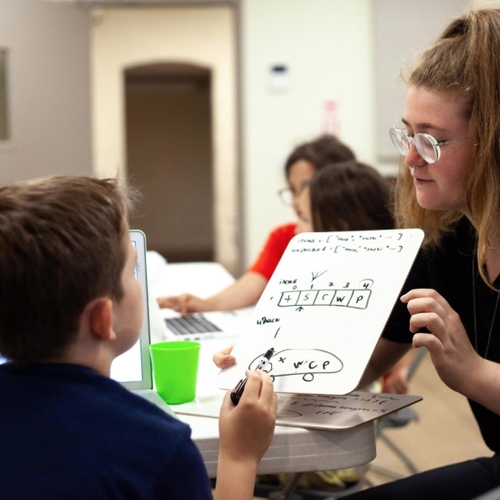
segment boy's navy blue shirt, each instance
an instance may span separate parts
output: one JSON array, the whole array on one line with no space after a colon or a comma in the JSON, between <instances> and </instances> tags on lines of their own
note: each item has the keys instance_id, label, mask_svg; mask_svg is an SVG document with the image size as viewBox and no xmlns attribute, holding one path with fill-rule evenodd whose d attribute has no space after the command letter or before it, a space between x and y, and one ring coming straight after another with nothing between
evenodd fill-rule
<instances>
[{"instance_id":1,"label":"boy's navy blue shirt","mask_svg":"<svg viewBox=\"0 0 500 500\"><path fill-rule=\"evenodd\" d=\"M200 453L191 439L189 426L177 420L142 398L129 392L118 383L97 373L89 368L67 364L38 364L18 366L8 363L0 366L0 496L3 500L48 499L81 500L118 499L211 499L210 483Z\"/></svg>"}]
</instances>

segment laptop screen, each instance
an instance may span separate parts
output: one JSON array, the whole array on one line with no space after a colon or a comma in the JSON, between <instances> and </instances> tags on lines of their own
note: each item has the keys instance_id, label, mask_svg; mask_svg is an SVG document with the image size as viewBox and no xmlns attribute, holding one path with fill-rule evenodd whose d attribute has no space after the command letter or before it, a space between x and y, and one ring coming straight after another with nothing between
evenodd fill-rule
<instances>
[{"instance_id":1,"label":"laptop screen","mask_svg":"<svg viewBox=\"0 0 500 500\"><path fill-rule=\"evenodd\" d=\"M147 274L146 263L146 250L147 250L145 234L139 230L130 230L130 235L132 243L136 250L137 254L136 276L141 285L143 297L144 311L144 321L140 337L136 344L126 352L114 359L111 366L111 377L122 384L129 389L133 390L140 389L150 389L153 387L152 380L152 372L149 352L150 334L148 300Z\"/></svg>"}]
</instances>

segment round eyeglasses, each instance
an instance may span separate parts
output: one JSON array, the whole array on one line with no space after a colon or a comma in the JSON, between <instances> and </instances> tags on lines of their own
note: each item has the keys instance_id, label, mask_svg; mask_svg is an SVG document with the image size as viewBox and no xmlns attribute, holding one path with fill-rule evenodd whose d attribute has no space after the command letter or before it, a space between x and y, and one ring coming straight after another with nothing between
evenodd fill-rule
<instances>
[{"instance_id":1,"label":"round eyeglasses","mask_svg":"<svg viewBox=\"0 0 500 500\"><path fill-rule=\"evenodd\" d=\"M441 153L441 146L444 145L458 142L458 140L446 141L437 141L432 135L425 133L420 133L409 135L403 130L397 127L390 127L389 134L392 142L398 151L404 156L405 156L409 153L412 141L414 143L418 153L428 163L434 163L440 159Z\"/></svg>"},{"instance_id":2,"label":"round eyeglasses","mask_svg":"<svg viewBox=\"0 0 500 500\"><path fill-rule=\"evenodd\" d=\"M286 188L283 188L278 191L278 195L280 199L285 205L290 206L293 204L294 193L293 189L289 187L284 187Z\"/></svg>"}]
</instances>

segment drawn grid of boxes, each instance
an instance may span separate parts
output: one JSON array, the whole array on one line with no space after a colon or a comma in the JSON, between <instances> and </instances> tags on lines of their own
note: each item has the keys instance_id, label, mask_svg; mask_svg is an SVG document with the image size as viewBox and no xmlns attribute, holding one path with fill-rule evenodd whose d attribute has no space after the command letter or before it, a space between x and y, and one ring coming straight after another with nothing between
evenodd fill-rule
<instances>
[{"instance_id":1,"label":"drawn grid of boxes","mask_svg":"<svg viewBox=\"0 0 500 500\"><path fill-rule=\"evenodd\" d=\"M315 289L292 290L281 292L278 304L279 307L295 307L299 308L313 306L329 306L344 307L360 309L367 309L371 292L371 288L373 284L373 280L367 279L359 282L359 287L353 288L345 287L314 290Z\"/></svg>"}]
</instances>

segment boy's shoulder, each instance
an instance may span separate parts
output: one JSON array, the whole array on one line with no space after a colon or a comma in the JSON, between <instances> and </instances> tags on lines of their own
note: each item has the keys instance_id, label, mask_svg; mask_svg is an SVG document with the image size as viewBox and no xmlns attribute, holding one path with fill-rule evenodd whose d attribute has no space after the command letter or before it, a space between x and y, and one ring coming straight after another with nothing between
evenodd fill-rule
<instances>
[{"instance_id":1,"label":"boy's shoulder","mask_svg":"<svg viewBox=\"0 0 500 500\"><path fill-rule=\"evenodd\" d=\"M122 432L127 433L129 429L135 429L136 433L167 435L172 433L179 439L190 437L190 430L188 426L143 398L129 391L117 382L99 374L87 367L67 364L35 364L18 367L8 363L0 366L0 391L4 396L4 403L10 403L10 412L21 413L21 409L28 410L32 414L37 413L40 419L48 419L77 421L82 420L82 425L104 416L98 428L95 428L93 434L109 432L117 437ZM113 425L106 424L112 420Z\"/></svg>"},{"instance_id":2,"label":"boy's shoulder","mask_svg":"<svg viewBox=\"0 0 500 500\"><path fill-rule=\"evenodd\" d=\"M0 448L9 452L0 457L0 470L11 471L2 480L5 486L17 490L26 474L26 450L30 450L30 473L38 478L45 478L40 484L29 486L26 491L47 487L47 478L56 483L58 488L72 498L74 485L85 485L83 490L91 495L86 498L98 498L104 484L112 483L125 490L138 492L137 498L143 498L143 493L157 487L163 489L177 488L176 476L185 488L187 481L194 478L198 489L209 491L201 455L191 439L189 426L169 415L151 403L125 389L118 383L100 375L90 369L73 365L32 365L19 368L8 364L0 366L0 391L2 395L2 411L0 415L0 428L8 431L0 434ZM183 471L179 468L186 463L191 465Z\"/></svg>"}]
</instances>

